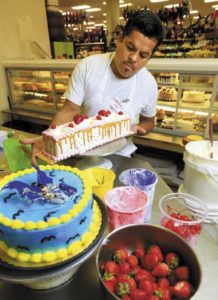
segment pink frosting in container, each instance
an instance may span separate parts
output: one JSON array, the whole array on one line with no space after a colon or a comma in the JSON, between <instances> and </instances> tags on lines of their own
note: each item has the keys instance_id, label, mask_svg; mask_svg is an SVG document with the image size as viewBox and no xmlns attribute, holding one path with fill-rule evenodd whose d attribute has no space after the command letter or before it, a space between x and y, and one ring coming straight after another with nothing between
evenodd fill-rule
<instances>
[{"instance_id":1,"label":"pink frosting in container","mask_svg":"<svg viewBox=\"0 0 218 300\"><path fill-rule=\"evenodd\" d=\"M119 187L109 190L105 196L105 203L107 207L109 228L111 230L130 224L140 224L144 223L146 210L148 205L148 197L146 193L138 188L130 186L122 186L124 187Z\"/></svg>"}]
</instances>

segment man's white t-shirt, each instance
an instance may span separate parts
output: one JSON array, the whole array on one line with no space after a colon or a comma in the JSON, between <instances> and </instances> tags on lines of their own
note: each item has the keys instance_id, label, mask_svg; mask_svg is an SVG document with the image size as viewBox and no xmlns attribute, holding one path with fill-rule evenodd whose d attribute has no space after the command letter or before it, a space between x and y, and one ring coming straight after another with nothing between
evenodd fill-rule
<instances>
[{"instance_id":1,"label":"man's white t-shirt","mask_svg":"<svg viewBox=\"0 0 218 300\"><path fill-rule=\"evenodd\" d=\"M104 53L106 54L93 55L83 59L74 69L66 91L64 97L69 100L82 107L82 111L90 116L96 115L100 109L113 110L121 110L131 118L132 125L138 123L139 117L141 115L145 117L153 117L156 113L156 104L158 88L155 79L147 69L143 68L137 73L131 77L126 79L116 78L110 66L111 58L112 53ZM129 150L122 154L124 155L129 155L135 151L136 147L129 147Z\"/></svg>"}]
</instances>

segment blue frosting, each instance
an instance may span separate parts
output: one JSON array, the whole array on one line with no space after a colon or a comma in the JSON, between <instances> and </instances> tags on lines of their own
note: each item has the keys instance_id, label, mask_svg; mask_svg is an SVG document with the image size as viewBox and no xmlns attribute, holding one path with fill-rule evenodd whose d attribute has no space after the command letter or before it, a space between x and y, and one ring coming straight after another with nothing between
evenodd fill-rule
<instances>
[{"instance_id":1,"label":"blue frosting","mask_svg":"<svg viewBox=\"0 0 218 300\"><path fill-rule=\"evenodd\" d=\"M83 184L80 178L74 174L66 171L58 170L46 170L45 173L47 177L52 179L52 182L45 186L37 186L37 172L35 172L21 176L16 180L9 182L0 192L0 210L3 214L6 217L13 220L18 219L24 222L26 222L30 220L36 222L42 220L47 221L49 217L59 217L69 211L81 197L83 193ZM46 192L42 189L44 188L48 191Z\"/></svg>"},{"instance_id":2,"label":"blue frosting","mask_svg":"<svg viewBox=\"0 0 218 300\"><path fill-rule=\"evenodd\" d=\"M36 222L41 221L47 221L52 217L59 217L69 211L80 200L84 190L83 183L80 177L70 172L62 170L48 170L42 171L38 170L34 172L20 176L16 178L4 186L0 193L0 212L6 217L13 220L20 220L23 222L31 221ZM94 204L92 195L86 206L76 217L72 218L69 222L39 230L28 230L19 229L15 230L0 223L0 240L2 240L10 247L15 248L18 252L35 253L42 253L46 251L54 251L61 248L67 248L73 242L81 239L82 235L87 232L92 221L93 215L92 205Z\"/></svg>"},{"instance_id":3,"label":"blue frosting","mask_svg":"<svg viewBox=\"0 0 218 300\"><path fill-rule=\"evenodd\" d=\"M83 233L87 231L89 227L93 217L92 210L92 200L90 200L84 210L74 218L68 223L59 225L42 230L34 230L28 231L22 230L14 230L9 227L5 227L4 225L0 224L0 240L4 240L5 243L10 247L15 248L19 252L25 252L30 254L39 252L40 253L47 251L54 251L61 248L66 248L73 242L81 239Z\"/></svg>"}]
</instances>

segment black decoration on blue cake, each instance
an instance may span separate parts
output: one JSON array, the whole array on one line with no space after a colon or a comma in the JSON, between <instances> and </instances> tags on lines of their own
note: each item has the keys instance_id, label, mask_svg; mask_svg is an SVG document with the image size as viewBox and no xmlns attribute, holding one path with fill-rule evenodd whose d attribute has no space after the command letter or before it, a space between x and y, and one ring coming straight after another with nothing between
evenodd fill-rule
<instances>
[{"instance_id":1,"label":"black decoration on blue cake","mask_svg":"<svg viewBox=\"0 0 218 300\"><path fill-rule=\"evenodd\" d=\"M32 183L33 184L28 184L24 182L17 180L12 181L5 185L3 189L15 189L19 194L21 198L26 200L27 203L38 202L41 204L45 204L45 202L49 202L55 204L63 204L68 201L75 197L80 197L77 193L77 189L68 185L63 182L57 183L53 183L53 178L51 178L37 166L33 165L37 172L37 181L36 185ZM5 202L12 196L17 193L12 193L2 200Z\"/></svg>"},{"instance_id":2,"label":"black decoration on blue cake","mask_svg":"<svg viewBox=\"0 0 218 300\"><path fill-rule=\"evenodd\" d=\"M29 248L21 245L17 245L17 247L15 248L23 250L30 251Z\"/></svg>"},{"instance_id":3,"label":"black decoration on blue cake","mask_svg":"<svg viewBox=\"0 0 218 300\"><path fill-rule=\"evenodd\" d=\"M42 238L40 242L43 244L45 242L50 242L48 241L56 239L56 237L52 235L47 237Z\"/></svg>"},{"instance_id":4,"label":"black decoration on blue cake","mask_svg":"<svg viewBox=\"0 0 218 300\"><path fill-rule=\"evenodd\" d=\"M45 216L43 218L46 223L47 221L51 216L51 215L56 213L58 211L52 211L50 212Z\"/></svg>"},{"instance_id":5,"label":"black decoration on blue cake","mask_svg":"<svg viewBox=\"0 0 218 300\"><path fill-rule=\"evenodd\" d=\"M0 234L4 235L4 233L1 229L0 232Z\"/></svg>"},{"instance_id":6,"label":"black decoration on blue cake","mask_svg":"<svg viewBox=\"0 0 218 300\"><path fill-rule=\"evenodd\" d=\"M64 182L64 178L62 178L58 180L61 182Z\"/></svg>"},{"instance_id":7,"label":"black decoration on blue cake","mask_svg":"<svg viewBox=\"0 0 218 300\"><path fill-rule=\"evenodd\" d=\"M11 216L13 217L11 218L15 219L22 213L24 213L24 211L20 209L21 210L19 210Z\"/></svg>"},{"instance_id":8,"label":"black decoration on blue cake","mask_svg":"<svg viewBox=\"0 0 218 300\"><path fill-rule=\"evenodd\" d=\"M55 177L55 171L53 170L48 174L52 177Z\"/></svg>"},{"instance_id":9,"label":"black decoration on blue cake","mask_svg":"<svg viewBox=\"0 0 218 300\"><path fill-rule=\"evenodd\" d=\"M79 239L80 235L78 232L77 234L71 237L67 240L66 244L69 244L71 240L73 240L78 237Z\"/></svg>"},{"instance_id":10,"label":"black decoration on blue cake","mask_svg":"<svg viewBox=\"0 0 218 300\"><path fill-rule=\"evenodd\" d=\"M74 203L77 204L77 201L80 197L80 195L76 195L74 198Z\"/></svg>"},{"instance_id":11,"label":"black decoration on blue cake","mask_svg":"<svg viewBox=\"0 0 218 300\"><path fill-rule=\"evenodd\" d=\"M86 221L87 217L84 217L84 218L80 220L79 224L81 225L82 224Z\"/></svg>"},{"instance_id":12,"label":"black decoration on blue cake","mask_svg":"<svg viewBox=\"0 0 218 300\"><path fill-rule=\"evenodd\" d=\"M10 193L9 195L4 198L3 199L4 203L7 203L10 198L14 195L16 195L16 193Z\"/></svg>"}]
</instances>

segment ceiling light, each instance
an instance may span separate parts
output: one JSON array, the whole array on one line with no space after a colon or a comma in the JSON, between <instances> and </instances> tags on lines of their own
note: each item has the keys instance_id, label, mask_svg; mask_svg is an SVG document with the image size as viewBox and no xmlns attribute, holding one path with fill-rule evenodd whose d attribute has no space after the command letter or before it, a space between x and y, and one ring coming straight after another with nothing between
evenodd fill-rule
<instances>
[{"instance_id":1,"label":"ceiling light","mask_svg":"<svg viewBox=\"0 0 218 300\"><path fill-rule=\"evenodd\" d=\"M86 9L86 12L94 12L101 11L101 8L90 8Z\"/></svg>"},{"instance_id":2,"label":"ceiling light","mask_svg":"<svg viewBox=\"0 0 218 300\"><path fill-rule=\"evenodd\" d=\"M108 3L105 1L101 3L104 5L106 5Z\"/></svg>"},{"instance_id":3,"label":"ceiling light","mask_svg":"<svg viewBox=\"0 0 218 300\"><path fill-rule=\"evenodd\" d=\"M156 3L169 1L167 0L150 0L151 3Z\"/></svg>"},{"instance_id":4,"label":"ceiling light","mask_svg":"<svg viewBox=\"0 0 218 300\"><path fill-rule=\"evenodd\" d=\"M199 19L199 16L194 16L193 19Z\"/></svg>"},{"instance_id":5,"label":"ceiling light","mask_svg":"<svg viewBox=\"0 0 218 300\"><path fill-rule=\"evenodd\" d=\"M163 7L168 8L179 7L179 4L173 4L169 5L166 5Z\"/></svg>"},{"instance_id":6,"label":"ceiling light","mask_svg":"<svg viewBox=\"0 0 218 300\"><path fill-rule=\"evenodd\" d=\"M107 16L107 13L104 13L101 15L106 16Z\"/></svg>"},{"instance_id":7,"label":"ceiling light","mask_svg":"<svg viewBox=\"0 0 218 300\"><path fill-rule=\"evenodd\" d=\"M70 8L77 10L82 10L85 9L83 10L90 8L90 6L88 5L82 5L78 6L73 6Z\"/></svg>"},{"instance_id":8,"label":"ceiling light","mask_svg":"<svg viewBox=\"0 0 218 300\"><path fill-rule=\"evenodd\" d=\"M217 9L218 9L218 3L217 5L213 5L212 8Z\"/></svg>"},{"instance_id":9,"label":"ceiling light","mask_svg":"<svg viewBox=\"0 0 218 300\"><path fill-rule=\"evenodd\" d=\"M126 1L120 0L119 1L120 5L121 4L125 2Z\"/></svg>"},{"instance_id":10,"label":"ceiling light","mask_svg":"<svg viewBox=\"0 0 218 300\"><path fill-rule=\"evenodd\" d=\"M205 3L217 2L218 0L204 0Z\"/></svg>"},{"instance_id":11,"label":"ceiling light","mask_svg":"<svg viewBox=\"0 0 218 300\"><path fill-rule=\"evenodd\" d=\"M121 4L118 6L122 8L123 7L129 6L133 6L133 4L131 3L123 3L125 4Z\"/></svg>"},{"instance_id":12,"label":"ceiling light","mask_svg":"<svg viewBox=\"0 0 218 300\"><path fill-rule=\"evenodd\" d=\"M192 10L191 9L190 14L195 14L200 12L197 10Z\"/></svg>"}]
</instances>

